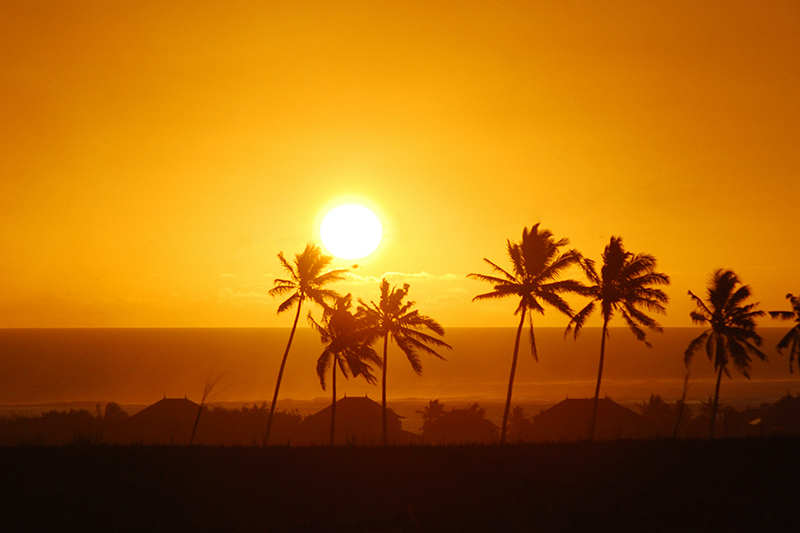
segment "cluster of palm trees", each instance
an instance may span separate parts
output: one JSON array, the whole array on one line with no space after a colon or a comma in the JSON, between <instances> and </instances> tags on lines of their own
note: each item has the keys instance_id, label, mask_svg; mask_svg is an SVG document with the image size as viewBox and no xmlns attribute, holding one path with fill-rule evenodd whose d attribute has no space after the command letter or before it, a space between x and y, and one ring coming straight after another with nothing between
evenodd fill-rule
<instances>
[{"instance_id":1,"label":"cluster of palm trees","mask_svg":"<svg viewBox=\"0 0 800 533\"><path fill-rule=\"evenodd\" d=\"M667 275L656 271L656 259L650 254L635 254L624 249L621 237L612 237L603 252L599 272L595 262L574 249L560 251L570 243L566 238L558 239L537 224L530 229L524 228L520 242L507 241L510 270L484 258L493 271L491 275L471 273L468 278L490 283L492 291L474 296L473 301L511 297L519 300L513 314L519 314L501 431L501 442L505 444L521 336L527 318L531 355L538 361L533 324L533 313L544 314L547 305L570 318L564 334L577 337L590 316L599 308L602 324L599 365L588 437L594 439L609 323L618 314L636 338L648 345L645 329L662 333L661 325L647 313L665 314L668 297L660 287L671 283ZM324 270L332 260L313 245L308 245L291 266L281 252L278 256L290 279L276 279L271 295L291 295L277 307L279 314L297 305L297 312L279 371L265 439L267 444L284 367L300 314L301 305L307 298L324 309L320 324L309 315L309 321L319 333L325 348L318 361L317 372L324 390L326 372L330 367L334 409L331 424L331 443L335 424L336 368L345 376L360 376L374 384L373 364L382 370L383 443L387 442L386 407L387 348L392 339L405 354L416 373L421 374L420 351L444 359L434 348L451 348L444 341L425 332L443 336L445 332L439 323L415 310L413 301L405 301L410 286L391 287L384 278L380 285L381 296L378 303L359 300L357 311L351 311L351 294L343 296L322 288L325 284L342 279L345 270ZM690 315L694 323L710 327L688 345L684 356L687 372L693 356L703 347L714 365L717 376L710 432L713 436L722 373L731 376L727 366L730 360L745 377L749 377L751 355L763 360L767 357L760 349L763 340L756 332L756 318L763 315L755 303L747 303L752 291L732 271L719 269L714 272L709 282L705 300L688 291L697 308ZM800 297L788 294L793 310L769 312L773 318L794 319L796 324L777 345L778 352L789 349L791 371L796 360L800 369ZM571 294L588 297L590 302L575 313L564 297ZM560 277L573 265L582 269L589 283ZM383 354L380 358L371 346L383 338Z\"/></svg>"},{"instance_id":2,"label":"cluster of palm trees","mask_svg":"<svg viewBox=\"0 0 800 533\"><path fill-rule=\"evenodd\" d=\"M406 300L410 287L406 283L401 288L391 287L386 279L381 280L379 302L360 300L358 308L352 312L352 297L349 293L343 296L322 286L343 279L344 269L323 271L333 259L323 254L317 245L307 245L303 252L295 256L294 265L290 264L281 253L277 255L288 275L289 279L276 279L270 293L274 296L291 295L278 306L279 315L297 305L297 311L281 364L271 406L264 443L268 444L281 381L287 358L296 329L303 302L307 299L324 309L321 322L316 322L309 311L308 319L311 325L318 332L325 347L317 362L317 371L323 391L326 386L325 376L329 368L331 372L332 408L330 439L333 445L335 430L336 385L337 368L347 378L351 375L364 377L369 383L374 384L373 365L382 369L382 441L385 446L388 442L386 387L388 348L391 339L402 350L417 375L422 373L419 351L444 359L433 347L450 349L448 344L426 331L443 336L444 328L432 318L421 314L414 308L416 302ZM372 345L383 338L382 358L378 356Z\"/></svg>"},{"instance_id":3,"label":"cluster of palm trees","mask_svg":"<svg viewBox=\"0 0 800 533\"><path fill-rule=\"evenodd\" d=\"M656 261L653 256L632 254L624 249L621 237L612 237L602 256L603 265L598 275L594 262L573 249L560 253L559 249L569 244L569 239L555 240L552 233L536 224L529 230L524 227L520 243L507 241L507 251L513 268L509 272L488 259L484 259L498 275L468 274L470 278L493 284L492 292L476 296L473 301L493 298L518 297L519 303L515 311L520 317L513 354L511 371L501 431L501 443L505 442L521 333L527 313L530 322L529 332L532 355L538 360L533 327L532 312L544 313L543 304L549 305L570 318L565 334L572 332L576 338L595 308L599 306L603 321L598 374L589 429L589 440L594 438L609 320L618 312L638 339L646 342L643 326L661 332L661 326L643 311L665 312L668 296L655 286L669 284L669 277L655 271ZM573 279L559 280L560 275L573 264L581 267L589 281L589 285ZM576 314L562 296L570 293L586 296L592 300Z\"/></svg>"}]
</instances>

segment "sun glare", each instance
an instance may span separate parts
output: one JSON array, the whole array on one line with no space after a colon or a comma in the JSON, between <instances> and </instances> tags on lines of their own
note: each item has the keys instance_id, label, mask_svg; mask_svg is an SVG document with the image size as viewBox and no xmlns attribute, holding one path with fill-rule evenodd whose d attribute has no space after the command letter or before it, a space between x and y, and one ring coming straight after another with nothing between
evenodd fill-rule
<instances>
[{"instance_id":1,"label":"sun glare","mask_svg":"<svg viewBox=\"0 0 800 533\"><path fill-rule=\"evenodd\" d=\"M366 256L373 252L380 243L382 236L382 224L376 215L370 210L360 205L350 204L333 208L323 219L320 228L320 236L323 244L330 253L342 259L358 259Z\"/></svg>"}]
</instances>

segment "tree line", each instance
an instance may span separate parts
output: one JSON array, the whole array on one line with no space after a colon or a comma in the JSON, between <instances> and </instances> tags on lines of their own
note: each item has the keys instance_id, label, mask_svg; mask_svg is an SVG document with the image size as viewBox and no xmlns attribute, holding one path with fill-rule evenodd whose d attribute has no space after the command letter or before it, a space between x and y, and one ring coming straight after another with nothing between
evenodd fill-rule
<instances>
[{"instance_id":1,"label":"tree line","mask_svg":"<svg viewBox=\"0 0 800 533\"><path fill-rule=\"evenodd\" d=\"M520 242L506 240L510 268L505 268L485 257L484 261L491 269L491 274L471 273L466 277L491 284L492 291L474 296L473 301L513 297L518 302L513 313L518 319L500 438L505 444L522 332L527 322L531 355L538 361L533 321L533 313L545 314L545 307L551 307L569 319L564 333L576 339L590 316L598 309L602 322L598 370L588 437L594 440L609 323L617 315L637 339L649 347L645 329L659 333L664 330L650 314L665 314L668 297L661 287L669 285L670 277L658 271L656 258L649 254L635 254L625 249L621 237L612 236L597 264L574 249L563 250L570 242L566 238L557 239L537 223L529 229L524 227ZM323 254L318 246L309 244L291 263L280 252L277 257L289 277L276 279L269 295L287 297L278 305L278 315L296 307L294 320L278 372L264 442L268 444L282 378L303 305L307 301L322 308L322 319L318 322L308 313L308 322L319 333L324 349L317 362L316 371L324 391L328 372L332 391L331 444L334 436L337 370L346 378L361 377L371 384L376 384L375 367L381 371L383 445L387 444L386 394L389 346L392 342L402 351L417 374L423 372L419 354L426 353L444 360L438 350L452 347L442 340L444 329L436 320L415 310L415 301L408 300L409 283L398 288L381 279L379 300L367 302L360 298L354 311L351 294L342 295L325 286L344 279L345 269L329 269L333 257ZM687 373L694 355L703 349L714 365L716 380L709 435L713 437L722 373L730 378L730 363L748 379L752 356L766 361L755 319L766 314L750 301L751 291L732 270L717 269L713 272L703 299L690 290L688 294L696 307L689 315L695 324L709 328L691 342L683 354ZM793 311L770 311L772 317L797 322L776 346L780 354L789 349L790 372L796 360L800 368L800 298L788 293ZM576 313L565 299L568 294L587 297L589 302ZM587 280L562 279L566 271L577 266ZM374 345L382 345L380 356Z\"/></svg>"}]
</instances>

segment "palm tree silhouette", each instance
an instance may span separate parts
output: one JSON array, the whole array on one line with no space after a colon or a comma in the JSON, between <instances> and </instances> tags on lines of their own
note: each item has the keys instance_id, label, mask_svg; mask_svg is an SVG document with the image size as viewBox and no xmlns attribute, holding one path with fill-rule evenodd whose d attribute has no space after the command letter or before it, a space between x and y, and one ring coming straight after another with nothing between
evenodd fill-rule
<instances>
[{"instance_id":1,"label":"palm tree silhouette","mask_svg":"<svg viewBox=\"0 0 800 533\"><path fill-rule=\"evenodd\" d=\"M422 411L418 410L416 412L422 415L423 423L423 430L427 428L430 424L443 416L446 412L443 404L440 403L438 399L430 400L428 405Z\"/></svg>"},{"instance_id":2,"label":"palm tree silhouette","mask_svg":"<svg viewBox=\"0 0 800 533\"><path fill-rule=\"evenodd\" d=\"M788 293L785 297L791 301L793 311L769 311L770 317L786 320L794 319L796 324L781 340L777 346L778 352L782 355L784 349L789 348L789 357L790 372L793 372L793 363L796 359L800 370L800 296L794 296Z\"/></svg>"},{"instance_id":3,"label":"palm tree silhouette","mask_svg":"<svg viewBox=\"0 0 800 533\"><path fill-rule=\"evenodd\" d=\"M422 331L428 330L440 336L444 336L444 330L440 324L432 318L421 314L416 310L412 310L415 301L403 301L407 295L410 287L406 282L402 288L390 287L385 277L380 284L381 296L378 305L373 300L368 304L359 298L358 317L365 320L369 344L383 336L382 381L382 430L383 446L387 445L388 441L386 392L387 361L388 347L390 336L406 355L413 369L417 374L421 374L422 368L417 351L423 351L444 360L442 356L429 346L452 348L447 343Z\"/></svg>"},{"instance_id":4,"label":"palm tree silhouette","mask_svg":"<svg viewBox=\"0 0 800 533\"><path fill-rule=\"evenodd\" d=\"M739 371L748 379L752 354L762 360L766 360L766 356L758 347L763 343L761 338L755 331L756 325L755 318L765 315L763 311L756 310L758 303L747 304L743 303L752 295L748 285L742 285L735 273L729 270L718 269L713 274L708 286L705 302L689 290L688 294L697 306L690 314L693 323L701 325L709 325L710 329L691 341L685 352L684 360L687 367L695 353L704 346L709 360L713 361L717 377L711 416L709 438L713 438L716 415L718 407L720 385L723 372L731 378L727 365L731 358Z\"/></svg>"},{"instance_id":5,"label":"palm tree silhouette","mask_svg":"<svg viewBox=\"0 0 800 533\"><path fill-rule=\"evenodd\" d=\"M521 334L527 314L530 323L529 336L532 355L538 362L538 355L535 342L532 314L534 310L544 315L543 303L549 305L569 316L573 315L570 306L559 294L568 292L581 293L585 287L577 281L572 279L557 281L562 272L571 266L580 262L581 256L575 249L559 254L559 248L567 245L570 241L565 238L555 241L551 232L543 228L540 232L538 223L529 230L524 227L521 240L518 244L507 239L507 249L512 265L512 274L488 259L484 259L500 277L473 273L466 275L469 278L494 284L493 291L473 297L473 301L504 298L510 296L520 297L519 303L513 314L520 315L515 341L501 433L501 444L506 441L507 424L511 405L513 384L518 355Z\"/></svg>"},{"instance_id":6,"label":"palm tree silhouette","mask_svg":"<svg viewBox=\"0 0 800 533\"><path fill-rule=\"evenodd\" d=\"M619 311L629 328L638 339L650 347L641 325L657 332L663 331L659 324L645 313L643 309L664 314L668 297L663 291L651 286L669 284L669 277L662 273L655 272L656 260L651 254L636 255L624 249L621 237L611 237L610 242L605 248L602 258L604 262L599 276L596 271L594 261L587 259L582 259L581 264L587 277L592 284L582 292L593 300L572 318L565 331L566 336L574 327L574 338L578 336L580 330L599 302L603 321L598 374L589 429L589 441L594 439L601 381L604 361L606 339L608 335L608 324L615 312Z\"/></svg>"},{"instance_id":7,"label":"palm tree silhouette","mask_svg":"<svg viewBox=\"0 0 800 533\"><path fill-rule=\"evenodd\" d=\"M321 341L327 345L317 361L316 370L323 390L326 389L325 374L331 369L332 406L331 413L330 444L334 446L335 440L336 391L336 371L338 366L346 380L351 373L354 377L363 376L368 383L375 384L376 380L372 373L371 362L380 365L381 361L375 352L365 340L360 321L350 310L352 297L349 293L343 297L338 297L334 306L324 309L321 323L317 323L309 312L308 319L310 324L320 335Z\"/></svg>"},{"instance_id":8,"label":"palm tree silhouette","mask_svg":"<svg viewBox=\"0 0 800 533\"><path fill-rule=\"evenodd\" d=\"M318 246L309 244L305 248L303 252L295 255L294 265L290 264L285 258L282 251L277 255L283 267L289 275L289 279L274 279L274 286L269 292L270 296L280 296L291 293L291 295L278 306L277 313L281 314L296 305L297 309L292 328L280 366L268 420L264 444L268 445L275 410L281 382L288 355L296 329L303 302L308 299L324 308L328 306L326 301L333 301L337 295L334 291L322 288L326 284L343 279L344 269L322 271L332 262L332 257L323 254Z\"/></svg>"}]
</instances>

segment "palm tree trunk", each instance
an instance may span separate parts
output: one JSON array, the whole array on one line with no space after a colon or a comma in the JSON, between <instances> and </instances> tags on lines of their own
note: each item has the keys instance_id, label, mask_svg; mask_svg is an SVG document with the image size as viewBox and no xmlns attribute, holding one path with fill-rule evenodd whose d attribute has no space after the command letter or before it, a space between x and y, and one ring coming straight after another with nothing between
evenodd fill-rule
<instances>
[{"instance_id":1,"label":"palm tree trunk","mask_svg":"<svg viewBox=\"0 0 800 533\"><path fill-rule=\"evenodd\" d=\"M279 371L270 410L268 420L264 442L264 446L268 446L272 424L281 382L288 355L296 329L300 314L303 300L301 298L298 303L298 307L292 328L282 360Z\"/></svg>"},{"instance_id":2,"label":"palm tree trunk","mask_svg":"<svg viewBox=\"0 0 800 533\"><path fill-rule=\"evenodd\" d=\"M714 434L715 424L718 407L719 389L720 391L721 378L724 368L721 364L719 369L716 383L714 400L712 408L712 414L710 424L710 428L709 439L714 439Z\"/></svg>"},{"instance_id":3,"label":"palm tree trunk","mask_svg":"<svg viewBox=\"0 0 800 533\"><path fill-rule=\"evenodd\" d=\"M388 442L387 408L386 393L387 360L388 346L388 339L389 335L387 331L384 341L383 356L382 381L382 438L383 446L387 446Z\"/></svg>"},{"instance_id":4,"label":"palm tree trunk","mask_svg":"<svg viewBox=\"0 0 800 533\"><path fill-rule=\"evenodd\" d=\"M330 439L330 445L334 447L335 441L335 424L336 402L336 357L334 356L332 368L332 405L331 416Z\"/></svg>"},{"instance_id":5,"label":"palm tree trunk","mask_svg":"<svg viewBox=\"0 0 800 533\"><path fill-rule=\"evenodd\" d=\"M608 317L604 317L604 321L602 331L599 366L596 386L592 410L592 416L590 422L589 433L588 440L593 441L595 437L596 424L600 389L604 360L605 347L607 332Z\"/></svg>"},{"instance_id":6,"label":"palm tree trunk","mask_svg":"<svg viewBox=\"0 0 800 533\"><path fill-rule=\"evenodd\" d=\"M189 446L192 446L196 433L203 407L204 401L202 401L198 409L198 411L194 424L189 442Z\"/></svg>"},{"instance_id":7,"label":"palm tree trunk","mask_svg":"<svg viewBox=\"0 0 800 533\"><path fill-rule=\"evenodd\" d=\"M523 307L520 321L516 335L513 355L508 387L501 432L501 439L500 443L504 444L506 440L507 425L510 409L512 396L513 384L517 362L521 333L525 320L526 308Z\"/></svg>"},{"instance_id":8,"label":"palm tree trunk","mask_svg":"<svg viewBox=\"0 0 800 533\"><path fill-rule=\"evenodd\" d=\"M689 375L690 375L688 369L685 375L684 386L682 395L681 399L679 403L679 408L675 427L673 433L672 439L678 438L677 437L680 426L685 406L685 401L688 389Z\"/></svg>"}]
</instances>

